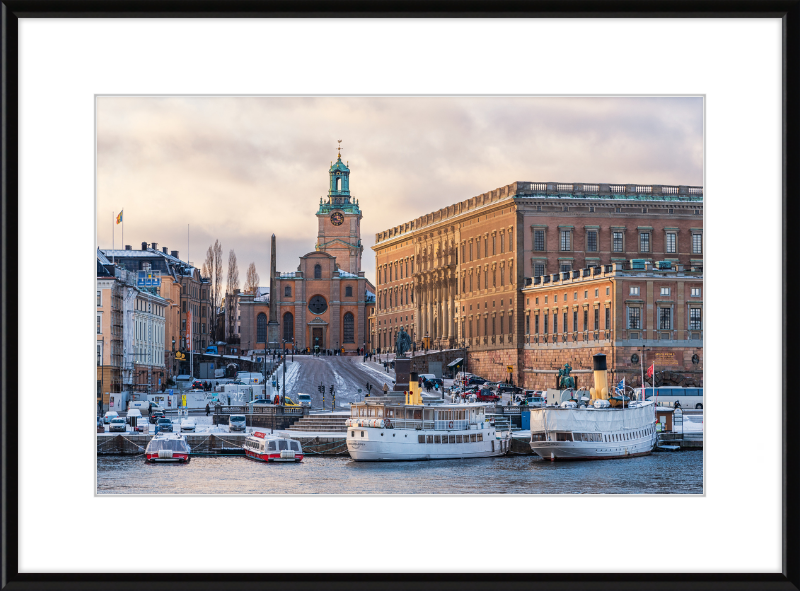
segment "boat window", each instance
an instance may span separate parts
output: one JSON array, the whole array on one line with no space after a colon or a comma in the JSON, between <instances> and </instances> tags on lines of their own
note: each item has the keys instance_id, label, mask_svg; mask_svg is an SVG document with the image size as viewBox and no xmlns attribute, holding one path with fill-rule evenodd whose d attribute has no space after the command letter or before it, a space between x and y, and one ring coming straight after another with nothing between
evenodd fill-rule
<instances>
[{"instance_id":1,"label":"boat window","mask_svg":"<svg viewBox=\"0 0 800 591\"><path fill-rule=\"evenodd\" d=\"M295 441L292 441L291 444L291 449L295 451L301 451L299 442Z\"/></svg>"},{"instance_id":2,"label":"boat window","mask_svg":"<svg viewBox=\"0 0 800 591\"><path fill-rule=\"evenodd\" d=\"M429 421L433 420L433 410L431 409L425 409L424 414L424 420Z\"/></svg>"},{"instance_id":3,"label":"boat window","mask_svg":"<svg viewBox=\"0 0 800 591\"><path fill-rule=\"evenodd\" d=\"M379 407L375 410L377 410L377 416L379 417L383 417L383 407Z\"/></svg>"},{"instance_id":4,"label":"boat window","mask_svg":"<svg viewBox=\"0 0 800 591\"><path fill-rule=\"evenodd\" d=\"M425 441L429 444L433 443L433 436L431 435L427 435L427 440Z\"/></svg>"},{"instance_id":5,"label":"boat window","mask_svg":"<svg viewBox=\"0 0 800 591\"><path fill-rule=\"evenodd\" d=\"M481 442L483 441L483 435L482 433L478 433L477 438L478 436L478 441Z\"/></svg>"},{"instance_id":6,"label":"boat window","mask_svg":"<svg viewBox=\"0 0 800 591\"><path fill-rule=\"evenodd\" d=\"M438 443L437 444L441 442L440 440L440 436L439 435L435 435L434 438L434 443Z\"/></svg>"},{"instance_id":7,"label":"boat window","mask_svg":"<svg viewBox=\"0 0 800 591\"><path fill-rule=\"evenodd\" d=\"M456 435L456 443L462 443L462 435Z\"/></svg>"},{"instance_id":8,"label":"boat window","mask_svg":"<svg viewBox=\"0 0 800 591\"><path fill-rule=\"evenodd\" d=\"M572 439L571 433L566 433L560 432L556 434L556 441L571 441Z\"/></svg>"},{"instance_id":9,"label":"boat window","mask_svg":"<svg viewBox=\"0 0 800 591\"><path fill-rule=\"evenodd\" d=\"M473 442L477 442L477 438L476 434L471 434L470 437L470 441Z\"/></svg>"},{"instance_id":10,"label":"boat window","mask_svg":"<svg viewBox=\"0 0 800 591\"><path fill-rule=\"evenodd\" d=\"M277 450L276 449L276 442L273 440L268 442L268 450L273 451Z\"/></svg>"},{"instance_id":11,"label":"boat window","mask_svg":"<svg viewBox=\"0 0 800 591\"><path fill-rule=\"evenodd\" d=\"M288 442L285 440L279 440L278 443L278 450L280 451L289 449L288 448Z\"/></svg>"},{"instance_id":12,"label":"boat window","mask_svg":"<svg viewBox=\"0 0 800 591\"><path fill-rule=\"evenodd\" d=\"M365 434L365 432L363 431L361 431L360 434L361 437L363 438Z\"/></svg>"},{"instance_id":13,"label":"boat window","mask_svg":"<svg viewBox=\"0 0 800 591\"><path fill-rule=\"evenodd\" d=\"M351 437L355 437L355 431L351 431Z\"/></svg>"},{"instance_id":14,"label":"boat window","mask_svg":"<svg viewBox=\"0 0 800 591\"><path fill-rule=\"evenodd\" d=\"M455 435L449 435L449 443L455 443Z\"/></svg>"},{"instance_id":15,"label":"boat window","mask_svg":"<svg viewBox=\"0 0 800 591\"><path fill-rule=\"evenodd\" d=\"M422 409L414 409L413 414L413 418L416 420L422 420Z\"/></svg>"},{"instance_id":16,"label":"boat window","mask_svg":"<svg viewBox=\"0 0 800 591\"><path fill-rule=\"evenodd\" d=\"M423 435L418 435L418 443L425 443L425 436Z\"/></svg>"},{"instance_id":17,"label":"boat window","mask_svg":"<svg viewBox=\"0 0 800 591\"><path fill-rule=\"evenodd\" d=\"M358 415L358 407L353 406L352 408L351 406L351 417L357 417Z\"/></svg>"},{"instance_id":18,"label":"boat window","mask_svg":"<svg viewBox=\"0 0 800 591\"><path fill-rule=\"evenodd\" d=\"M532 433L531 441L545 441L545 434L543 433L534 433L533 435Z\"/></svg>"}]
</instances>

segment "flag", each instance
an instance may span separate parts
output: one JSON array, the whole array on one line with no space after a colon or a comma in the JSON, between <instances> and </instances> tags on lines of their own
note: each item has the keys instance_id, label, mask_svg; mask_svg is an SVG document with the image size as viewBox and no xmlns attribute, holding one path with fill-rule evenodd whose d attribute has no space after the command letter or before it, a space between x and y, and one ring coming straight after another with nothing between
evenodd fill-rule
<instances>
[{"instance_id":1,"label":"flag","mask_svg":"<svg viewBox=\"0 0 800 591\"><path fill-rule=\"evenodd\" d=\"M116 224L120 224L122 222L123 218L123 211L121 211L116 218Z\"/></svg>"},{"instance_id":2,"label":"flag","mask_svg":"<svg viewBox=\"0 0 800 591\"><path fill-rule=\"evenodd\" d=\"M624 377L617 385L615 389L615 391L618 395L623 396L624 394L625 382L624 384L625 380Z\"/></svg>"},{"instance_id":3,"label":"flag","mask_svg":"<svg viewBox=\"0 0 800 591\"><path fill-rule=\"evenodd\" d=\"M654 368L654 362L648 369L645 375L646 375L647 378L651 378L653 376Z\"/></svg>"}]
</instances>

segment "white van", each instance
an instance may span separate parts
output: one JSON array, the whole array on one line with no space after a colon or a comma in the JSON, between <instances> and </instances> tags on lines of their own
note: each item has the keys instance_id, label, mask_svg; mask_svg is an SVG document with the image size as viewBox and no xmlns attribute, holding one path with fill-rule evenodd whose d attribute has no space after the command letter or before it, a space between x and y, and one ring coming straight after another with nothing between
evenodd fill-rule
<instances>
[{"instance_id":1,"label":"white van","mask_svg":"<svg viewBox=\"0 0 800 591\"><path fill-rule=\"evenodd\" d=\"M263 384L265 380L263 374L258 372L237 372L236 376L236 380L242 382L246 385L256 385Z\"/></svg>"},{"instance_id":2,"label":"white van","mask_svg":"<svg viewBox=\"0 0 800 591\"><path fill-rule=\"evenodd\" d=\"M144 416L145 414L149 415L150 409L151 404L149 400L144 401L131 401L129 404L129 411L132 409L138 409Z\"/></svg>"}]
</instances>

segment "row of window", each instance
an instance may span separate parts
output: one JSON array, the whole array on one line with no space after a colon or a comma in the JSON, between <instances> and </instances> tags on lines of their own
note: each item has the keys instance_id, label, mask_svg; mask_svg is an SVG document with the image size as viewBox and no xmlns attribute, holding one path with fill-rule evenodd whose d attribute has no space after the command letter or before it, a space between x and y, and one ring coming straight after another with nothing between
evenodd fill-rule
<instances>
[{"instance_id":1,"label":"row of window","mask_svg":"<svg viewBox=\"0 0 800 591\"><path fill-rule=\"evenodd\" d=\"M645 428L629 432L608 434L598 433L581 433L563 432L549 433L549 441L555 441L614 442L620 442L629 441L644 437L648 435L652 435L654 431L654 427L652 425ZM548 433L532 433L531 441L548 441Z\"/></svg>"},{"instance_id":2,"label":"row of window","mask_svg":"<svg viewBox=\"0 0 800 591\"><path fill-rule=\"evenodd\" d=\"M489 269L484 269L482 274L481 269L477 268L474 272L471 268L462 278L462 293L470 293L476 290L472 286L476 286L477 291L484 289L489 289ZM498 287L498 276L499 278L499 287L504 287L506 284L506 275L505 270L502 266L499 270L495 268L491 269L491 287L494 288ZM512 285L514 281L513 272L513 265L510 264L508 268L508 276L507 280L509 285ZM474 277L475 283L472 282Z\"/></svg>"},{"instance_id":3,"label":"row of window","mask_svg":"<svg viewBox=\"0 0 800 591\"><path fill-rule=\"evenodd\" d=\"M495 256L506 252L506 240L505 231L500 230L499 236L493 233L491 237L486 236L472 240L462 242L461 247L461 255L462 261L467 262L473 261L473 245L475 248L475 259L482 259L482 253L481 246L483 246L483 257ZM513 243L513 230L509 230L507 236L508 252L513 252L514 248ZM489 246L491 243L491 254L489 254ZM499 245L499 254L498 251L498 243Z\"/></svg>"},{"instance_id":4,"label":"row of window","mask_svg":"<svg viewBox=\"0 0 800 591\"><path fill-rule=\"evenodd\" d=\"M658 330L673 330L672 317L672 307L659 307L657 320ZM641 330L642 326L641 319L641 308L637 306L628 306L628 329L633 330ZM688 330L702 330L702 308L689 308L689 317Z\"/></svg>"},{"instance_id":5,"label":"row of window","mask_svg":"<svg viewBox=\"0 0 800 591\"><path fill-rule=\"evenodd\" d=\"M412 275L414 272L414 262L412 258L411 260L398 261L391 263L382 268L378 268L378 283L381 284L386 282L390 282L394 280L398 280L409 277L409 266Z\"/></svg>"},{"instance_id":6,"label":"row of window","mask_svg":"<svg viewBox=\"0 0 800 591\"><path fill-rule=\"evenodd\" d=\"M343 315L343 343L355 343L355 334L354 329L355 321L353 313L348 312ZM287 342L294 342L294 318L292 312L287 312L283 314L283 340ZM266 314L262 312L257 316L256 329L258 343L266 343L267 337L267 326L268 320Z\"/></svg>"},{"instance_id":7,"label":"row of window","mask_svg":"<svg viewBox=\"0 0 800 591\"><path fill-rule=\"evenodd\" d=\"M483 318L483 323L479 317L474 322L476 336L494 336L498 334L513 334L514 330L513 316L513 312L509 312L508 317L507 326L504 320L504 316L499 316L499 323L497 322L498 318L494 317L491 318L491 323L489 323L490 318ZM462 336L466 328L468 332L468 337L473 337L473 320L469 321L462 319ZM481 335L481 325L482 324L483 331ZM488 331L491 325L491 333ZM499 332L497 330L499 324Z\"/></svg>"},{"instance_id":8,"label":"row of window","mask_svg":"<svg viewBox=\"0 0 800 591\"><path fill-rule=\"evenodd\" d=\"M559 234L559 251L573 251L572 237L573 229L560 229ZM546 251L545 229L533 229L533 251ZM599 252L598 230L586 230L586 252ZM612 231L612 252L624 252L624 231ZM639 232L639 252L646 253L651 252L651 232ZM672 254L677 253L677 234L673 232L667 232L665 242L665 253ZM702 254L702 234L698 233L691 234L692 254Z\"/></svg>"},{"instance_id":9,"label":"row of window","mask_svg":"<svg viewBox=\"0 0 800 591\"><path fill-rule=\"evenodd\" d=\"M532 315L534 324L534 334L548 334L550 332L548 327L550 315L538 311L534 311ZM591 328L589 324L589 311L584 308L582 317L583 321L583 331L594 330L600 330L600 308L595 308L593 312L593 323ZM557 335L559 324L559 315L561 315L563 323L562 325L564 332L569 332L568 324L569 312L554 312L552 315L552 333ZM578 325L579 315L577 310L573 310L572 317L572 332L581 332ZM604 330L610 330L611 324L611 315L610 308L605 307L604 322ZM530 321L531 315L526 316L526 334L530 334ZM540 316L542 320L543 331L540 333Z\"/></svg>"},{"instance_id":10,"label":"row of window","mask_svg":"<svg viewBox=\"0 0 800 591\"><path fill-rule=\"evenodd\" d=\"M483 441L483 433L478 433L476 434L454 435L418 435L418 443L429 444L437 444L481 442Z\"/></svg>"},{"instance_id":11,"label":"row of window","mask_svg":"<svg viewBox=\"0 0 800 591\"><path fill-rule=\"evenodd\" d=\"M379 308L384 309L387 307L391 308L397 306L409 305L414 303L414 292L413 288L405 287L398 290L396 294L394 290L388 290L388 292L382 292L379 296Z\"/></svg>"}]
</instances>

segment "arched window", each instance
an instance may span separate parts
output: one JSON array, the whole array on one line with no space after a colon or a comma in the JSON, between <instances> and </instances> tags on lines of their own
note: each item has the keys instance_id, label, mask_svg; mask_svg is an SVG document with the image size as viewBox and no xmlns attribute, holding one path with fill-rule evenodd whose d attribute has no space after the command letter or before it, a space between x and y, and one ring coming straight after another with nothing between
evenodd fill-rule
<instances>
[{"instance_id":1,"label":"arched window","mask_svg":"<svg viewBox=\"0 0 800 591\"><path fill-rule=\"evenodd\" d=\"M283 341L293 341L293 313L288 312L283 315Z\"/></svg>"},{"instance_id":2,"label":"arched window","mask_svg":"<svg viewBox=\"0 0 800 591\"><path fill-rule=\"evenodd\" d=\"M284 293L285 297L291 297L291 288L290 286L286 286L284 290Z\"/></svg>"},{"instance_id":3,"label":"arched window","mask_svg":"<svg viewBox=\"0 0 800 591\"><path fill-rule=\"evenodd\" d=\"M320 264L316 264L314 268L314 279L321 279L322 277L322 272Z\"/></svg>"},{"instance_id":4,"label":"arched window","mask_svg":"<svg viewBox=\"0 0 800 591\"><path fill-rule=\"evenodd\" d=\"M343 343L354 343L354 317L352 313L349 312L344 315L343 324Z\"/></svg>"},{"instance_id":5,"label":"arched window","mask_svg":"<svg viewBox=\"0 0 800 591\"><path fill-rule=\"evenodd\" d=\"M267 316L263 313L259 313L257 320L257 342L262 343L266 343L267 323Z\"/></svg>"}]
</instances>

